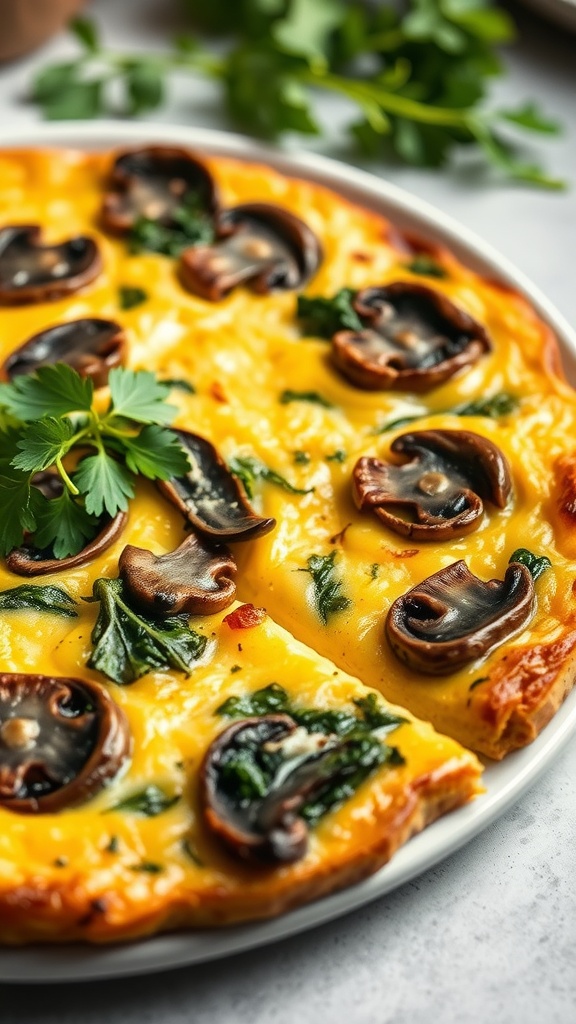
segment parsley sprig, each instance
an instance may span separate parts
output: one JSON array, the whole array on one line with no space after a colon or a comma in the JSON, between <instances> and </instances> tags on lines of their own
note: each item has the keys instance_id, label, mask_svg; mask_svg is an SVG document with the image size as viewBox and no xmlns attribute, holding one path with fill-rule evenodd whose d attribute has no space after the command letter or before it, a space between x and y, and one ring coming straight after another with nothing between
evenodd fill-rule
<instances>
[{"instance_id":1,"label":"parsley sprig","mask_svg":"<svg viewBox=\"0 0 576 1024\"><path fill-rule=\"evenodd\" d=\"M391 155L415 166L443 166L458 147L476 147L491 166L510 178L546 188L558 189L563 185L525 157L516 142L519 130L554 135L560 127L529 101L514 109L487 109L483 104L491 79L503 72L496 48L514 38L514 26L509 14L488 0L409 0L403 5L343 0L212 0L184 0L195 28L226 37L216 52L195 36L180 36L168 53L120 53L102 48L95 23L87 18L76 19L71 26L83 50L77 59L44 67L33 83L32 96L49 119L93 118L106 113L138 116L163 105L168 77L175 72L208 76L220 85L227 116L241 128L260 136L277 137L286 132L321 135L313 100L319 90L343 95L356 113L349 127L355 145L371 157Z\"/></svg>"},{"instance_id":2,"label":"parsley sprig","mask_svg":"<svg viewBox=\"0 0 576 1024\"><path fill-rule=\"evenodd\" d=\"M153 373L120 368L112 370L109 377L110 399L103 412L94 402L94 384L64 363L42 367L34 373L0 386L0 410L5 411L8 425L0 434L0 550L4 555L21 544L26 533L32 534L35 547L51 550L58 559L77 553L96 532L101 518L127 509L138 474L151 479L165 479L184 474L190 466L176 435L167 426L177 410L166 402L170 387L159 382ZM49 500L34 483L35 473L52 469L64 484L61 496Z\"/></svg>"}]
</instances>

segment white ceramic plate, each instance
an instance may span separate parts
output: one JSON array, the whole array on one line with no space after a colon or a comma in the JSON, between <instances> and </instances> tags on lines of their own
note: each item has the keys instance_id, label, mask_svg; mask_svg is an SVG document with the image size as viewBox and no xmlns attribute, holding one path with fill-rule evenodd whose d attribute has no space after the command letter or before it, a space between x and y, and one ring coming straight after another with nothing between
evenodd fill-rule
<instances>
[{"instance_id":1,"label":"white ceramic plate","mask_svg":"<svg viewBox=\"0 0 576 1024\"><path fill-rule=\"evenodd\" d=\"M140 974L212 960L260 946L319 925L355 909L395 889L450 855L500 816L531 786L576 730L576 689L537 740L530 746L507 757L503 763L489 763L485 775L486 792L473 803L440 820L413 839L397 853L392 862L364 882L271 921L213 931L196 931L172 934L124 945L104 948L82 946L30 947L0 950L0 982L22 982L72 981ZM64 146L93 149L152 142L188 145L201 151L262 160L285 173L311 178L389 216L396 224L445 243L476 271L497 278L525 293L558 335L567 371L576 383L576 335L543 295L516 269L472 233L426 203L396 187L349 166L313 155L289 156L243 138L214 131L160 125L75 123L12 130L0 146Z\"/></svg>"}]
</instances>

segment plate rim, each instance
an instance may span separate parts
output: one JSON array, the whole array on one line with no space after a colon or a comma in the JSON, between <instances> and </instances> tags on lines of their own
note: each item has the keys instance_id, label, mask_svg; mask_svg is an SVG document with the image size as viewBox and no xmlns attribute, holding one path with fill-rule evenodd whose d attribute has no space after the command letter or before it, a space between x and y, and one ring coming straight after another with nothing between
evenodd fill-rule
<instances>
[{"instance_id":1,"label":"plate rim","mask_svg":"<svg viewBox=\"0 0 576 1024\"><path fill-rule=\"evenodd\" d=\"M447 858L495 821L531 787L559 754L576 730L576 688L535 742L498 762L490 762L485 773L486 792L472 802L434 823L400 849L389 863L364 881L271 920L211 930L192 930L164 934L126 943L103 946L55 945L0 947L0 983L59 983L126 977L195 965L248 951L316 928L382 897ZM0 142L0 150L24 147L37 148L108 149L134 143L172 142L217 155L233 156L252 162L261 160L285 174L316 181L356 201L380 209L387 216L447 244L468 266L497 278L521 292L557 335L566 371L576 373L576 332L537 286L494 247L439 208L396 185L349 164L307 151L281 150L237 134L210 129L146 122L130 123L101 121L10 127Z\"/></svg>"}]
</instances>

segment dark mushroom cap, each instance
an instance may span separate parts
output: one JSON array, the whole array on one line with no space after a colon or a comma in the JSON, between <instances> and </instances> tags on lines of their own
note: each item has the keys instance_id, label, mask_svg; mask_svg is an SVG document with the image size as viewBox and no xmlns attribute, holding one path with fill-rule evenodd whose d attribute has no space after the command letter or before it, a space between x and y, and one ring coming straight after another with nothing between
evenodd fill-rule
<instances>
[{"instance_id":1,"label":"dark mushroom cap","mask_svg":"<svg viewBox=\"0 0 576 1024\"><path fill-rule=\"evenodd\" d=\"M384 287L366 289L358 293L353 304L356 311L366 325L363 331L340 331L332 338L332 357L335 364L345 377L358 387L370 390L402 389L424 392L444 382L460 370L474 363L492 347L487 332L481 325L441 293L423 285L407 282L396 282Z\"/></svg>"},{"instance_id":2,"label":"dark mushroom cap","mask_svg":"<svg viewBox=\"0 0 576 1024\"><path fill-rule=\"evenodd\" d=\"M193 197L197 199L199 206L210 214L215 214L218 207L218 200L212 176L204 165L186 149L164 146L150 146L122 152L115 161L110 180L111 189L104 197L101 216L104 227L111 232L122 234L128 233L140 217L145 217L168 227L174 226L173 216L174 210Z\"/></svg>"},{"instance_id":3,"label":"dark mushroom cap","mask_svg":"<svg viewBox=\"0 0 576 1024\"><path fill-rule=\"evenodd\" d=\"M204 758L200 773L200 798L206 824L236 855L244 859L252 858L280 863L294 862L304 856L308 845L308 827L297 811L312 793L327 782L323 759L334 751L335 738L319 734L313 736L314 751L294 759L293 766L279 771L271 789L261 797L243 799L235 783L227 785L226 767L239 756L265 750L267 746L276 749L299 728L291 716L280 714L244 719L229 726L213 741Z\"/></svg>"},{"instance_id":4,"label":"dark mushroom cap","mask_svg":"<svg viewBox=\"0 0 576 1024\"><path fill-rule=\"evenodd\" d=\"M371 508L386 525L397 533L418 540L441 540L465 534L477 528L483 513L483 498L500 508L505 507L512 487L508 462L498 447L485 437L469 431L447 430L431 430L402 434L391 444L391 452L409 458L403 465L395 465L365 456L357 461L353 473L353 495L358 508Z\"/></svg>"},{"instance_id":5,"label":"dark mushroom cap","mask_svg":"<svg viewBox=\"0 0 576 1024\"><path fill-rule=\"evenodd\" d=\"M30 545L24 545L11 551L6 557L6 565L9 570L17 575L29 577L47 575L75 568L88 564L110 547L121 534L128 520L128 513L120 511L111 519L107 520L98 534L77 553L60 559L56 558L44 557L44 553ZM40 488L47 497L45 488L47 485L43 483ZM51 496L58 496L57 492L53 490Z\"/></svg>"},{"instance_id":6,"label":"dark mushroom cap","mask_svg":"<svg viewBox=\"0 0 576 1024\"><path fill-rule=\"evenodd\" d=\"M192 467L186 476L157 482L159 489L182 513L195 529L210 537L232 541L249 540L269 532L275 525L275 519L259 517L250 506L240 485L211 443L198 435L185 431L176 431Z\"/></svg>"},{"instance_id":7,"label":"dark mushroom cap","mask_svg":"<svg viewBox=\"0 0 576 1024\"><path fill-rule=\"evenodd\" d=\"M535 601L533 580L529 570L519 563L513 563L508 567L503 581L497 580L482 581L470 573L464 561L460 560L432 575L392 603L386 622L386 635L396 656L411 668L427 674L439 675L452 673L467 663L483 656L523 628L532 617Z\"/></svg>"},{"instance_id":8,"label":"dark mushroom cap","mask_svg":"<svg viewBox=\"0 0 576 1024\"><path fill-rule=\"evenodd\" d=\"M115 776L131 754L131 741L127 719L105 690L98 684L82 680L30 674L4 673L0 675L0 805L20 813L49 813L87 801Z\"/></svg>"},{"instance_id":9,"label":"dark mushroom cap","mask_svg":"<svg viewBox=\"0 0 576 1024\"><path fill-rule=\"evenodd\" d=\"M317 269L322 259L322 251L317 237L305 223L288 211L273 204L253 203L236 206L221 215L219 227L221 237L212 245L198 246L185 250L181 258L180 275L185 288L211 301L218 301L240 284L248 283L254 292L263 294L275 291L292 290L302 287Z\"/></svg>"},{"instance_id":10,"label":"dark mushroom cap","mask_svg":"<svg viewBox=\"0 0 576 1024\"><path fill-rule=\"evenodd\" d=\"M129 545L123 549L119 562L120 574L134 602L143 610L153 615L208 614L224 610L234 599L236 590L234 579L237 569L236 564L229 550L223 545L210 544L193 532L173 551L158 557L148 550Z\"/></svg>"},{"instance_id":11,"label":"dark mushroom cap","mask_svg":"<svg viewBox=\"0 0 576 1024\"><path fill-rule=\"evenodd\" d=\"M110 370L124 362L126 337L121 326L113 321L96 318L84 318L56 325L32 336L6 359L0 371L0 375L7 379L31 373L42 366L58 363L66 363L83 376L91 378L97 388L106 385Z\"/></svg>"},{"instance_id":12,"label":"dark mushroom cap","mask_svg":"<svg viewBox=\"0 0 576 1024\"><path fill-rule=\"evenodd\" d=\"M58 300L77 291L93 281L102 269L102 260L96 242L87 236L78 236L60 244L43 246L41 242L41 228L33 225L11 225L0 229L0 304L15 305Z\"/></svg>"}]
</instances>

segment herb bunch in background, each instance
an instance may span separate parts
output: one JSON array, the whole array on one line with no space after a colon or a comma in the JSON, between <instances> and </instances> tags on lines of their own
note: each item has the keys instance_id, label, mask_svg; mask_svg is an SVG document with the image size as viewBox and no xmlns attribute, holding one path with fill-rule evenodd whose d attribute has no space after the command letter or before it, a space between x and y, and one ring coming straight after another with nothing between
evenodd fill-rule
<instances>
[{"instance_id":1,"label":"herb bunch in background","mask_svg":"<svg viewBox=\"0 0 576 1024\"><path fill-rule=\"evenodd\" d=\"M563 184L521 156L516 139L519 131L555 134L559 126L539 111L535 103L525 102L516 109L489 110L482 105L491 79L502 72L497 46L511 41L515 32L509 14L487 0L408 0L404 6L385 0L241 0L182 0L196 30L224 37L217 51L195 36L180 36L169 53L119 53L102 48L94 22L83 17L71 25L84 50L79 59L45 68L33 83L33 97L48 118L91 118L107 112L132 116L145 113L162 105L170 72L185 70L210 77L220 83L225 110L235 125L251 133L273 139L290 132L319 136L322 130L315 113L315 97L319 89L343 96L354 112L349 129L356 146L371 157L393 156L412 165L441 167L458 147L477 147L487 162L510 178L553 189ZM123 98L119 108L118 85Z\"/></svg>"},{"instance_id":2,"label":"herb bunch in background","mask_svg":"<svg viewBox=\"0 0 576 1024\"><path fill-rule=\"evenodd\" d=\"M152 372L116 368L109 375L110 399L104 412L94 402L94 384L64 363L40 367L35 373L16 378L11 384L0 384L0 552L5 555L21 544L26 533L32 535L35 547L52 550L56 559L77 553L96 534L101 517L126 510L139 474L151 479L164 479L185 474L190 466L176 434L164 425L172 421L176 409L165 402L171 388L159 382ZM52 469L64 485L60 497L47 498L34 481L36 473Z\"/></svg>"}]
</instances>

